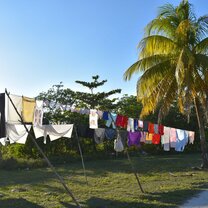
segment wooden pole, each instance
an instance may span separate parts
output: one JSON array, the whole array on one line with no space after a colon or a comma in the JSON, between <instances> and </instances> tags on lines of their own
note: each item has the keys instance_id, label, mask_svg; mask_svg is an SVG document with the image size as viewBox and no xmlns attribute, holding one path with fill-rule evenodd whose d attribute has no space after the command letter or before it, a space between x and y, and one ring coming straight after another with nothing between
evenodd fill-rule
<instances>
[{"instance_id":1,"label":"wooden pole","mask_svg":"<svg viewBox=\"0 0 208 208\"><path fill-rule=\"evenodd\" d=\"M143 189L139 180L139 178L137 174L136 170L132 162L132 161L128 152L128 150L126 147L125 151L127 155L128 160L131 166L133 172L135 176L140 189L142 193L145 193ZM119 133L114 120L113 119L113 118L110 112L108 112L110 116L112 121L115 126L117 134L118 136Z\"/></svg>"},{"instance_id":2,"label":"wooden pole","mask_svg":"<svg viewBox=\"0 0 208 208\"><path fill-rule=\"evenodd\" d=\"M33 134L30 133L24 122L22 117L17 110L17 109L9 95L9 92L8 94L7 89L5 89L5 92L13 106L21 121L21 122L24 126L24 127L29 135L30 135L34 144L41 154L47 163L48 165L57 177L67 192L71 197L77 206L77 207L81 208L81 206L77 200L74 196L71 190L69 189L64 181L64 179L59 175L55 169L55 168L51 163L47 157L37 143L35 138Z\"/></svg>"},{"instance_id":3,"label":"wooden pole","mask_svg":"<svg viewBox=\"0 0 208 208\"><path fill-rule=\"evenodd\" d=\"M83 169L84 175L86 182L87 185L88 183L86 172L84 161L83 155L80 143L77 131L76 124L74 127L77 140L78 144L78 146L81 158L82 162Z\"/></svg>"}]
</instances>

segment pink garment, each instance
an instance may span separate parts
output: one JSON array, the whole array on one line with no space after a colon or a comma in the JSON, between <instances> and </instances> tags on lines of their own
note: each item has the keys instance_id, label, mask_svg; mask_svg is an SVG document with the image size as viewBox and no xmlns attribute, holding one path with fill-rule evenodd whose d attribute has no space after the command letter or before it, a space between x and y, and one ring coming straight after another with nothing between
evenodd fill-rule
<instances>
[{"instance_id":1,"label":"pink garment","mask_svg":"<svg viewBox=\"0 0 208 208\"><path fill-rule=\"evenodd\" d=\"M138 126L141 128L143 128L143 121L139 120L138 121Z\"/></svg>"},{"instance_id":2,"label":"pink garment","mask_svg":"<svg viewBox=\"0 0 208 208\"><path fill-rule=\"evenodd\" d=\"M176 138L177 140L176 129L175 128L171 128L170 131L170 146L171 148L175 148L176 146Z\"/></svg>"},{"instance_id":3,"label":"pink garment","mask_svg":"<svg viewBox=\"0 0 208 208\"><path fill-rule=\"evenodd\" d=\"M146 133L146 132L141 131L141 137L140 142L145 143Z\"/></svg>"},{"instance_id":4,"label":"pink garment","mask_svg":"<svg viewBox=\"0 0 208 208\"><path fill-rule=\"evenodd\" d=\"M194 143L195 133L194 131L188 131L189 143L192 144Z\"/></svg>"}]
</instances>

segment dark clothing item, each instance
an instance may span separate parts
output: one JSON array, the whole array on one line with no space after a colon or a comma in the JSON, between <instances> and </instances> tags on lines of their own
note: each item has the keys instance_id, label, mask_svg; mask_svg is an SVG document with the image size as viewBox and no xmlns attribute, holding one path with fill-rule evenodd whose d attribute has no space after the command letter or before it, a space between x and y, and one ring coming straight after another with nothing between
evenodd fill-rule
<instances>
[{"instance_id":1,"label":"dark clothing item","mask_svg":"<svg viewBox=\"0 0 208 208\"><path fill-rule=\"evenodd\" d=\"M98 128L94 130L94 139L97 144L103 143L105 136L105 128Z\"/></svg>"},{"instance_id":2,"label":"dark clothing item","mask_svg":"<svg viewBox=\"0 0 208 208\"><path fill-rule=\"evenodd\" d=\"M81 137L87 137L87 129L90 127L86 124L78 124L77 126L76 124L77 132L78 136Z\"/></svg>"},{"instance_id":3,"label":"dark clothing item","mask_svg":"<svg viewBox=\"0 0 208 208\"><path fill-rule=\"evenodd\" d=\"M148 132L148 130L149 122L147 121L143 121L143 130L144 132Z\"/></svg>"},{"instance_id":4,"label":"dark clothing item","mask_svg":"<svg viewBox=\"0 0 208 208\"><path fill-rule=\"evenodd\" d=\"M6 137L6 129L5 125L6 127L5 120L5 93L1 93L0 96L0 138Z\"/></svg>"},{"instance_id":5,"label":"dark clothing item","mask_svg":"<svg viewBox=\"0 0 208 208\"><path fill-rule=\"evenodd\" d=\"M108 112L106 111L104 111L102 117L103 120L108 120Z\"/></svg>"},{"instance_id":6,"label":"dark clothing item","mask_svg":"<svg viewBox=\"0 0 208 208\"><path fill-rule=\"evenodd\" d=\"M119 138L120 137L123 144L125 147L126 141L127 143L128 132L125 130L119 130L117 131L118 133Z\"/></svg>"},{"instance_id":7,"label":"dark clothing item","mask_svg":"<svg viewBox=\"0 0 208 208\"><path fill-rule=\"evenodd\" d=\"M93 140L94 134L94 129L90 129L89 126L86 131L86 137L88 138L92 138Z\"/></svg>"},{"instance_id":8,"label":"dark clothing item","mask_svg":"<svg viewBox=\"0 0 208 208\"><path fill-rule=\"evenodd\" d=\"M134 130L138 130L138 119L134 119Z\"/></svg>"},{"instance_id":9,"label":"dark clothing item","mask_svg":"<svg viewBox=\"0 0 208 208\"><path fill-rule=\"evenodd\" d=\"M128 146L135 146L133 145L137 146L140 146L141 132L137 131L139 132L128 132Z\"/></svg>"},{"instance_id":10,"label":"dark clothing item","mask_svg":"<svg viewBox=\"0 0 208 208\"><path fill-rule=\"evenodd\" d=\"M111 140L116 137L116 130L114 129L109 128L105 129L105 137L110 140Z\"/></svg>"}]
</instances>

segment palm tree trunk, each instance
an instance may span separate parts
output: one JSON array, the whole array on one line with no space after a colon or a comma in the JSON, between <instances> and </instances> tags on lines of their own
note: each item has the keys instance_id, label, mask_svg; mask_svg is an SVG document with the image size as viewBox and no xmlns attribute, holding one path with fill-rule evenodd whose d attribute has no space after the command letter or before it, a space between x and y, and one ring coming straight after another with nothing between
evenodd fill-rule
<instances>
[{"instance_id":1,"label":"palm tree trunk","mask_svg":"<svg viewBox=\"0 0 208 208\"><path fill-rule=\"evenodd\" d=\"M205 131L203 117L203 112L200 106L200 103L198 99L196 98L195 97L194 102L197 118L199 128L200 138L201 150L202 162L201 167L204 168L208 168L208 160L207 147L205 135Z\"/></svg>"}]
</instances>

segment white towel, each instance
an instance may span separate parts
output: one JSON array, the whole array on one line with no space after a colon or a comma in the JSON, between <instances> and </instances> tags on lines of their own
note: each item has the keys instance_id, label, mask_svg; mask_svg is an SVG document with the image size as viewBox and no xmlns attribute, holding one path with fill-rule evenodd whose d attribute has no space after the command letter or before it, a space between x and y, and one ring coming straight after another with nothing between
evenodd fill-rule
<instances>
[{"instance_id":1,"label":"white towel","mask_svg":"<svg viewBox=\"0 0 208 208\"><path fill-rule=\"evenodd\" d=\"M20 118L17 113L12 104L10 100L8 98L7 118L7 122L9 123L16 124L21 124ZM12 95L11 93L10 97L12 100L14 104L17 109L18 112L21 116L22 108L22 96Z\"/></svg>"},{"instance_id":2,"label":"white towel","mask_svg":"<svg viewBox=\"0 0 208 208\"><path fill-rule=\"evenodd\" d=\"M27 140L28 133L25 128L24 125L18 124L8 124L7 122L6 126L7 136L9 138L10 144L15 143L25 144L26 142L26 138ZM29 131L30 131L31 125L26 125L26 126L28 130Z\"/></svg>"}]
</instances>

